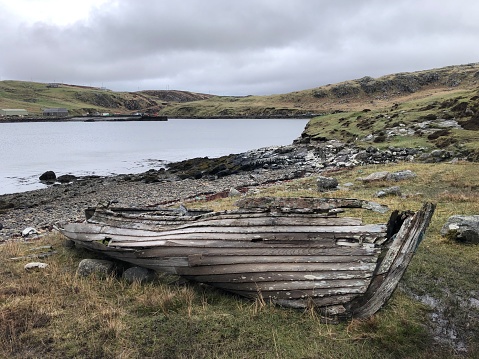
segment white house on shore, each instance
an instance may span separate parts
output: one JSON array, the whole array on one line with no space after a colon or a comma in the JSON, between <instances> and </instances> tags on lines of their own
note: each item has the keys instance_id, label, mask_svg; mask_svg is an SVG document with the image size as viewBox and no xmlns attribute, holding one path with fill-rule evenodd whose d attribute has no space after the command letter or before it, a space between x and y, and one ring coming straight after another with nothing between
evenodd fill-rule
<instances>
[{"instance_id":1,"label":"white house on shore","mask_svg":"<svg viewBox=\"0 0 479 359\"><path fill-rule=\"evenodd\" d=\"M20 116L18 117L28 116L28 111L24 109L0 109L0 116Z\"/></svg>"}]
</instances>

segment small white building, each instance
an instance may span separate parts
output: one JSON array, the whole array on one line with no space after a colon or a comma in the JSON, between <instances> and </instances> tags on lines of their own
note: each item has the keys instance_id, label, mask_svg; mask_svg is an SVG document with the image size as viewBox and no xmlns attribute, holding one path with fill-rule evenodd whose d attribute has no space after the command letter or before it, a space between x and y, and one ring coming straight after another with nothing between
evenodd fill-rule
<instances>
[{"instance_id":1,"label":"small white building","mask_svg":"<svg viewBox=\"0 0 479 359\"><path fill-rule=\"evenodd\" d=\"M43 109L43 116L47 116L64 117L68 116L68 110L65 108L45 108L47 109Z\"/></svg>"},{"instance_id":2,"label":"small white building","mask_svg":"<svg viewBox=\"0 0 479 359\"><path fill-rule=\"evenodd\" d=\"M18 117L28 116L28 111L24 109L0 109L0 116L20 116Z\"/></svg>"}]
</instances>

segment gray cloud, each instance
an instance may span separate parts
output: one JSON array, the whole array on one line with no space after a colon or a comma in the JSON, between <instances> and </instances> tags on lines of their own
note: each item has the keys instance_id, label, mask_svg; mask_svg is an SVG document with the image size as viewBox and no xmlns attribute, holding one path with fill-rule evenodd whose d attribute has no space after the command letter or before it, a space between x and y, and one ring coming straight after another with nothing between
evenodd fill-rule
<instances>
[{"instance_id":1,"label":"gray cloud","mask_svg":"<svg viewBox=\"0 0 479 359\"><path fill-rule=\"evenodd\" d=\"M209 0L156 1L117 0L109 2L93 10L88 18L66 26L40 22L29 24L19 22L7 12L0 15L0 48L5 49L0 57L0 75L2 79L57 81L98 86L102 84L115 90L135 91L139 89L176 89L234 95L281 93L310 88L364 76L378 76L390 73L418 70L479 61L479 50L475 42L479 29L475 16L479 9L479 3L472 0L434 1L397 0L393 2L374 0L357 1L263 0L247 0L239 1Z\"/></svg>"}]
</instances>

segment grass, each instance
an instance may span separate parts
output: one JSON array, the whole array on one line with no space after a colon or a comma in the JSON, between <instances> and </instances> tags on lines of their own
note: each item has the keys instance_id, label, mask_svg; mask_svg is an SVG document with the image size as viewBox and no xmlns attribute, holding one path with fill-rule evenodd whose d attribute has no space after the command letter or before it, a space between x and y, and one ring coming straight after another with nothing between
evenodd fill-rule
<instances>
[{"instance_id":1,"label":"grass","mask_svg":"<svg viewBox=\"0 0 479 359\"><path fill-rule=\"evenodd\" d=\"M479 138L476 130L454 129L450 130L447 136L437 138L422 134L419 129L412 135L397 135L388 137L387 133L393 128L403 127L410 129L419 122L423 122L428 115L435 115L439 119L449 116L453 118L460 117L460 114L452 112L453 104L460 102L466 102L473 106L477 101L477 89L461 89L438 92L434 94L403 98L398 104L374 108L366 112L355 109L348 110L338 113L332 113L312 118L304 133L316 140L331 139L354 142L358 146L367 147L373 145L380 148L386 148L390 146L416 148L421 147L430 149L445 148L457 151L464 149L477 149L479 144ZM365 137L371 134L384 139L377 138L372 142ZM443 105L450 102L449 106Z\"/></svg>"},{"instance_id":2,"label":"grass","mask_svg":"<svg viewBox=\"0 0 479 359\"><path fill-rule=\"evenodd\" d=\"M26 109L30 114L37 115L41 115L44 108L67 108L71 114L82 115L89 111L129 113L149 105L149 99L146 99L134 93L126 93L105 91L97 88L63 84L56 88L49 88L43 83L16 81L0 81L0 108L17 108ZM129 102L132 108L126 108L124 104Z\"/></svg>"},{"instance_id":3,"label":"grass","mask_svg":"<svg viewBox=\"0 0 479 359\"><path fill-rule=\"evenodd\" d=\"M340 183L353 182L353 186L327 195L375 200L397 209L418 209L423 201L437 202L437 209L427 234L393 297L379 313L365 320L353 320L335 325L322 323L315 311L310 309L303 311L276 307L262 300L250 301L201 285L179 281L176 277L164 275L149 284L127 283L119 277L112 276L105 279L76 276L76 269L80 260L94 255L85 251L63 247L64 238L57 234L52 234L34 242L8 242L0 247L0 358L11 358L229 358L473 358L479 355L479 309L471 305L470 298L478 298L477 280L479 273L479 247L455 243L441 237L439 231L448 216L455 214L478 214L479 180L477 165L468 163L448 164L404 164L371 166L333 173ZM410 168L418 177L398 183L406 196L375 199L374 192L392 184L384 182L364 184L355 178L380 170L397 171ZM307 178L259 188L254 195L293 196L322 196L315 189L315 178ZM26 272L23 267L27 260L16 261L9 259L32 253L30 248L50 244L58 253L43 260L50 265L42 271ZM463 353L445 343L434 341L434 318L444 321L440 330L454 332L469 350ZM187 206L194 207L232 208L234 199L228 198L209 203L198 201ZM364 222L385 222L388 216L368 212L363 215Z\"/></svg>"}]
</instances>

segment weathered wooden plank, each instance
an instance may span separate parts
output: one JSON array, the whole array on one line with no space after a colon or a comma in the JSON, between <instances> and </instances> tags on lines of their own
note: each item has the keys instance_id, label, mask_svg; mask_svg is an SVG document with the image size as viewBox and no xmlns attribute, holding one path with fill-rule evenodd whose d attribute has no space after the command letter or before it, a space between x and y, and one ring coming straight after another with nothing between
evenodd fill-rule
<instances>
[{"instance_id":1,"label":"weathered wooden plank","mask_svg":"<svg viewBox=\"0 0 479 359\"><path fill-rule=\"evenodd\" d=\"M214 287L219 287L226 290L235 290L265 293L263 292L280 291L307 290L326 289L343 289L346 291L350 288L356 288L361 287L366 289L369 284L371 279L331 279L327 281L314 281L310 280L304 281L277 281L267 282L245 283L228 283L230 282L222 283L218 282L214 283Z\"/></svg>"},{"instance_id":2,"label":"weathered wooden plank","mask_svg":"<svg viewBox=\"0 0 479 359\"><path fill-rule=\"evenodd\" d=\"M352 294L348 295L334 295L323 297L310 298L300 299L274 299L273 302L278 305L291 308L302 309L310 307L312 305L319 307L328 307L335 306L339 304L344 304L349 302L359 295L357 294Z\"/></svg>"},{"instance_id":3,"label":"weathered wooden plank","mask_svg":"<svg viewBox=\"0 0 479 359\"><path fill-rule=\"evenodd\" d=\"M109 237L130 237L130 240L137 241L139 236L146 240L169 239L179 238L181 236L186 239L199 239L203 237L234 240L246 238L250 235L254 235L258 240L265 239L265 240L289 237L298 237L299 240L313 236L316 238L322 236L340 238L354 238L363 239L367 241L384 235L386 229L384 225L342 226L291 226L251 227L213 227L189 228L159 232L135 229L126 229L102 225L73 223L65 226L64 231L70 233L79 233L104 234ZM239 236L230 236L235 234Z\"/></svg>"},{"instance_id":4,"label":"weathered wooden plank","mask_svg":"<svg viewBox=\"0 0 479 359\"><path fill-rule=\"evenodd\" d=\"M313 289L297 290L275 291L247 291L231 289L227 290L245 297L251 298L255 298L260 294L263 298L282 299L291 299L312 298L333 296L344 295L348 295L361 294L365 292L367 287L359 286L360 287L337 288L323 288Z\"/></svg>"},{"instance_id":5,"label":"weathered wooden plank","mask_svg":"<svg viewBox=\"0 0 479 359\"><path fill-rule=\"evenodd\" d=\"M285 210L290 209L294 210L298 208L303 210L308 209L326 212L333 209L340 208L363 208L367 209L380 208L380 212L386 210L386 207L367 201L357 199L335 198L303 198L271 197L263 197L259 198L245 198L235 203L240 208L276 208Z\"/></svg>"},{"instance_id":6,"label":"weathered wooden plank","mask_svg":"<svg viewBox=\"0 0 479 359\"><path fill-rule=\"evenodd\" d=\"M297 239L293 236L278 234L267 236L258 237L254 235L244 236L230 235L222 235L222 236L211 234L204 236L192 234L177 236L141 238L106 234L74 233L70 238L74 240L97 241L110 241L110 246L144 248L158 246L176 246L210 246L215 245L227 247L239 247L246 246L253 243L258 246L267 246L269 242L273 246L277 244L290 244L293 248L294 246L331 247L336 245L336 238L318 237Z\"/></svg>"},{"instance_id":7,"label":"weathered wooden plank","mask_svg":"<svg viewBox=\"0 0 479 359\"><path fill-rule=\"evenodd\" d=\"M188 261L186 257L182 257L160 258L154 258L140 259L132 257L131 258L127 258L123 256L120 256L122 260L126 260L131 263L143 266L152 268L153 267L186 267L189 265ZM111 256L116 255L116 253L112 251Z\"/></svg>"},{"instance_id":8,"label":"weathered wooden plank","mask_svg":"<svg viewBox=\"0 0 479 359\"><path fill-rule=\"evenodd\" d=\"M190 236L192 238L183 238L177 239L169 237L165 240L161 239L137 240L128 241L123 238L118 239L107 235L107 238L111 239L110 244L112 246L128 248L145 248L157 246L189 246L216 247L214 246L235 248L236 247L247 247L254 244L259 247L263 247L279 245L289 245L292 247L298 247L300 246L322 248L320 247L331 247L336 246L336 240L333 238L311 238L304 240L296 240L292 241L290 237L284 237L276 235L264 241L255 242L254 238L232 238L232 240L224 239L212 239ZM368 247L373 248L373 245L369 243L364 243L356 246L357 248L364 247Z\"/></svg>"},{"instance_id":9,"label":"weathered wooden plank","mask_svg":"<svg viewBox=\"0 0 479 359\"><path fill-rule=\"evenodd\" d=\"M305 256L310 255L333 256L337 255L350 256L377 256L380 252L380 248L358 247L339 247L335 246L331 247L304 247L276 245L271 245L259 247L256 242L252 247L250 243L247 248L235 247L214 247L210 248L190 246L172 247L173 246L155 247L137 251L137 256L142 258L164 256L192 255L195 254L214 255L229 256L261 255L263 256L276 255L293 256L291 255Z\"/></svg>"},{"instance_id":10,"label":"weathered wooden plank","mask_svg":"<svg viewBox=\"0 0 479 359\"><path fill-rule=\"evenodd\" d=\"M259 282L270 281L288 281L311 280L347 279L371 279L373 272L372 270L370 271L323 271L319 272L305 271L283 272L268 272L246 273L217 274L213 275L194 275L194 280L199 282L208 283L220 282L229 283ZM189 279L193 279L192 277L184 276Z\"/></svg>"},{"instance_id":11,"label":"weathered wooden plank","mask_svg":"<svg viewBox=\"0 0 479 359\"><path fill-rule=\"evenodd\" d=\"M319 255L299 256L275 255L235 255L224 256L218 255L213 256L201 254L187 256L190 267L199 266L204 266L234 264L276 263L376 263L378 257L372 256L351 256L333 255L323 256Z\"/></svg>"},{"instance_id":12,"label":"weathered wooden plank","mask_svg":"<svg viewBox=\"0 0 479 359\"><path fill-rule=\"evenodd\" d=\"M329 248L335 246L334 239L324 240L326 239L321 239L321 241L278 241L262 241L258 242L244 241L209 240L208 239L194 240L188 239L186 240L160 240L152 241L130 242L112 242L111 246L122 248L134 248L145 249L157 246L186 247L223 248L273 248L278 245L294 248L300 246L316 248Z\"/></svg>"},{"instance_id":13,"label":"weathered wooden plank","mask_svg":"<svg viewBox=\"0 0 479 359\"><path fill-rule=\"evenodd\" d=\"M142 218L127 218L115 216L105 216L99 215L89 220L90 223L97 223L113 225L125 228L137 228L148 229L157 231L168 230L168 228L174 225L176 229L212 226L216 227L229 226L241 227L248 226L358 226L362 225L361 219L348 217L335 217L331 218L323 217L309 217L303 216L299 217L283 216L268 216L264 215L255 217L235 216L229 216L229 218L224 218L225 216L212 217L194 221L190 220L186 221L165 221L151 220L147 222Z\"/></svg>"},{"instance_id":14,"label":"weathered wooden plank","mask_svg":"<svg viewBox=\"0 0 479 359\"><path fill-rule=\"evenodd\" d=\"M405 222L396 236L395 241L404 242L398 254L393 262L389 267L389 271L374 277L365 295L357 300L349 304L349 308L355 317L366 317L371 315L378 311L386 302L390 298L407 267L418 245L422 239L431 219L435 209L435 205L431 203L425 203L420 211L417 212L408 223Z\"/></svg>"},{"instance_id":15,"label":"weathered wooden plank","mask_svg":"<svg viewBox=\"0 0 479 359\"><path fill-rule=\"evenodd\" d=\"M200 236L198 240L193 236L182 236L178 239L170 237L164 239L148 238L149 239L105 234L96 234L64 231L63 233L76 242L84 241L89 242L97 241L110 244L109 246L120 248L152 249L158 250L160 254L163 247L220 248L298 248L302 247L307 248L337 248L336 250L350 249L363 250L373 252L376 250L373 245L367 243L359 244L355 247L347 247L338 245L337 239L333 238L307 238L303 240L297 240L291 241L291 237L275 235L260 241L254 236L244 237L240 239L235 236L226 235L222 236L218 239L209 239L209 237L217 237L210 235L207 237Z\"/></svg>"},{"instance_id":16,"label":"weathered wooden plank","mask_svg":"<svg viewBox=\"0 0 479 359\"><path fill-rule=\"evenodd\" d=\"M206 266L187 268L181 268L178 273L182 275L192 276L201 275L226 274L231 273L244 273L267 272L282 272L297 271L304 272L309 271L313 272L322 271L352 271L356 270L361 271L372 271L376 268L376 263L302 263L298 264L292 263L256 263L254 264L238 264L228 265Z\"/></svg>"},{"instance_id":17,"label":"weathered wooden plank","mask_svg":"<svg viewBox=\"0 0 479 359\"><path fill-rule=\"evenodd\" d=\"M259 232L251 231L247 233L234 232L228 233L222 233L211 231L204 233L192 231L188 233L175 232L173 231L170 233L145 237L137 237L132 233L114 233L108 232L104 233L104 238L113 238L117 243L138 242L144 242L162 240L168 241L183 240L212 240L257 242L266 241L296 241L300 242L309 241L318 241L326 243L335 243L342 239L348 239L351 245L356 245L356 243L373 243L377 240L383 237L383 234L367 233L342 233L318 232L314 233L294 232Z\"/></svg>"},{"instance_id":18,"label":"weathered wooden plank","mask_svg":"<svg viewBox=\"0 0 479 359\"><path fill-rule=\"evenodd\" d=\"M390 246L381 262L376 274L383 274L390 270L392 264L393 264L406 241L400 239L405 238L409 234L411 218L407 218L399 231L396 235L396 238Z\"/></svg>"},{"instance_id":19,"label":"weathered wooden plank","mask_svg":"<svg viewBox=\"0 0 479 359\"><path fill-rule=\"evenodd\" d=\"M386 232L386 226L381 224L370 224L358 226L307 226L303 225L295 226L263 226L237 227L239 226L219 227L211 226L187 228L182 228L160 232L141 230L131 230L120 228L105 226L101 230L116 234L127 233L124 235L147 236L166 236L171 234L212 233L238 233L242 234L259 233L304 233L327 234L342 234L349 235L360 234L362 235L381 234Z\"/></svg>"},{"instance_id":20,"label":"weathered wooden plank","mask_svg":"<svg viewBox=\"0 0 479 359\"><path fill-rule=\"evenodd\" d=\"M135 223L139 222L148 225L156 226L169 225L175 225L203 220L214 219L237 219L273 217L304 218L309 218L313 219L317 218L330 219L337 217L329 214L308 213L310 214L298 213L290 213L286 214L279 212L271 212L268 210L253 211L241 210L218 212L210 212L200 215L191 216L187 215L155 215L140 213L133 214L127 213L118 213L102 209L98 209L95 213L88 221L92 223Z\"/></svg>"},{"instance_id":21,"label":"weathered wooden plank","mask_svg":"<svg viewBox=\"0 0 479 359\"><path fill-rule=\"evenodd\" d=\"M63 229L63 233L73 240L96 241L111 241L111 244L119 247L146 247L168 245L168 242L179 245L199 245L203 246L208 245L213 241L221 241L224 246L234 247L236 245L226 243L229 241L261 242L268 241L290 241L294 240L298 246L301 241L310 240L319 241L326 245L332 245L336 242L334 238L317 238L313 235L289 234L281 233L260 235L253 233L247 235L237 234L220 234L216 233L204 234L193 233L187 234L174 234L166 236L137 237L128 233L118 233L104 232L103 230L84 227L84 228L75 230L70 228ZM299 236L303 238L295 238Z\"/></svg>"},{"instance_id":22,"label":"weathered wooden plank","mask_svg":"<svg viewBox=\"0 0 479 359\"><path fill-rule=\"evenodd\" d=\"M261 235L261 233L300 233L329 234L362 235L381 234L386 232L386 226L375 224L355 226L308 226L304 225L292 226L286 226L282 225L274 226L258 226L240 227L236 226L222 227L211 226L187 228L171 229L159 232L149 230L120 228L112 226L81 223L73 223L65 225L64 229L70 232L80 231L88 233L105 233L125 236L146 237L159 237L174 234L209 233L213 233L217 234L222 233L226 234L231 233L248 234L252 233Z\"/></svg>"}]
</instances>

